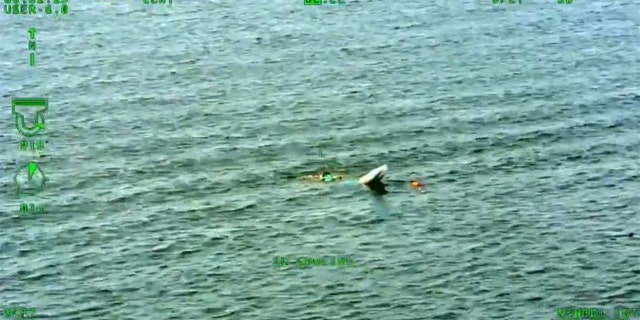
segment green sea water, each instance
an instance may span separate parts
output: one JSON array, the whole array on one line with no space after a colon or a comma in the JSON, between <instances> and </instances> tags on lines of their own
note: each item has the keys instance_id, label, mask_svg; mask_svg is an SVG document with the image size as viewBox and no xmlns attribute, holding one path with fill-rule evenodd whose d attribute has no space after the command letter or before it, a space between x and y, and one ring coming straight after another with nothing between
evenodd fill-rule
<instances>
[{"instance_id":1,"label":"green sea water","mask_svg":"<svg viewBox=\"0 0 640 320\"><path fill-rule=\"evenodd\" d=\"M513 4L484 1L347 1L342 5L305 6L303 0L259 2L221 1L173 1L173 5L146 5L139 1L89 1L70 1L68 15L0 15L0 309L31 308L42 319L558 319L558 308L601 308L613 315L614 308L640 308L640 235L640 215L640 4L636 1L529 1ZM355 177L386 163L392 180L421 179L427 193L413 193L404 182L390 183L388 195L379 200L358 187L303 183L296 178L330 165ZM44 151L22 151L11 111L11 97L48 97ZM16 169L36 159L49 181L38 196L15 196L13 179ZM36 27L35 67L29 66L29 31ZM21 203L33 203L46 210L30 214L20 213Z\"/></svg>"}]
</instances>

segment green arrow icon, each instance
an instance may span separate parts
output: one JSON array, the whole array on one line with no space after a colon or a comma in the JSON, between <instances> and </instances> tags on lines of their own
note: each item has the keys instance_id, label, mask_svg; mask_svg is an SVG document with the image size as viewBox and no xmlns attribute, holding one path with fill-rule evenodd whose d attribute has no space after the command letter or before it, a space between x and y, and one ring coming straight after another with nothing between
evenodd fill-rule
<instances>
[{"instance_id":1,"label":"green arrow icon","mask_svg":"<svg viewBox=\"0 0 640 320\"><path fill-rule=\"evenodd\" d=\"M20 167L13 178L16 189L17 195L24 194L33 195L43 189L48 179L46 178L45 174L39 164L34 161L29 162ZM24 172L27 171L28 177L28 181L24 181ZM19 179L19 177L23 177L23 179Z\"/></svg>"},{"instance_id":2,"label":"green arrow icon","mask_svg":"<svg viewBox=\"0 0 640 320\"><path fill-rule=\"evenodd\" d=\"M38 169L39 169L37 163L33 162L30 162L29 165L28 179L31 180Z\"/></svg>"}]
</instances>

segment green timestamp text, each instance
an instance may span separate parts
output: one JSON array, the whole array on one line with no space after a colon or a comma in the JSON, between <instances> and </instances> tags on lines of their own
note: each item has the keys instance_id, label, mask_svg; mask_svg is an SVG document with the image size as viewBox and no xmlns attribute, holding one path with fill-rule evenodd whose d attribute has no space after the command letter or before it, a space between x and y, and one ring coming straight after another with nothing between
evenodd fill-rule
<instances>
[{"instance_id":1,"label":"green timestamp text","mask_svg":"<svg viewBox=\"0 0 640 320\"><path fill-rule=\"evenodd\" d=\"M354 266L354 261L349 257L325 257L291 257L293 258L285 257L274 257L273 262L273 267L278 268L292 266L296 266L300 268L305 268L323 266L340 266L338 267Z\"/></svg>"},{"instance_id":2,"label":"green timestamp text","mask_svg":"<svg viewBox=\"0 0 640 320\"><path fill-rule=\"evenodd\" d=\"M3 313L5 317L5 319L35 319L36 315L36 310L35 308L13 307L7 307L9 308L4 308Z\"/></svg>"},{"instance_id":3,"label":"green timestamp text","mask_svg":"<svg viewBox=\"0 0 640 320\"><path fill-rule=\"evenodd\" d=\"M22 151L33 150L31 151L37 150L41 151L45 149L45 145L47 141L41 140L22 140L20 143L20 150Z\"/></svg>"},{"instance_id":4,"label":"green timestamp text","mask_svg":"<svg viewBox=\"0 0 640 320\"><path fill-rule=\"evenodd\" d=\"M509 4L516 4L516 0L492 0L493 2L493 4L504 4L506 1ZM517 0L518 5L519 4L522 4L522 0Z\"/></svg>"},{"instance_id":5,"label":"green timestamp text","mask_svg":"<svg viewBox=\"0 0 640 320\"><path fill-rule=\"evenodd\" d=\"M316 5L318 6L324 4L337 5L335 4L343 5L347 3L343 0L304 0L304 5L308 6L311 5Z\"/></svg>"},{"instance_id":6,"label":"green timestamp text","mask_svg":"<svg viewBox=\"0 0 640 320\"><path fill-rule=\"evenodd\" d=\"M146 4L167 4L167 3L171 5L172 4L172 0L143 0L143 3Z\"/></svg>"},{"instance_id":7,"label":"green timestamp text","mask_svg":"<svg viewBox=\"0 0 640 320\"><path fill-rule=\"evenodd\" d=\"M45 207L41 205L37 205L33 203L22 203L20 206L20 213L23 215L28 215L41 214L45 212Z\"/></svg>"}]
</instances>

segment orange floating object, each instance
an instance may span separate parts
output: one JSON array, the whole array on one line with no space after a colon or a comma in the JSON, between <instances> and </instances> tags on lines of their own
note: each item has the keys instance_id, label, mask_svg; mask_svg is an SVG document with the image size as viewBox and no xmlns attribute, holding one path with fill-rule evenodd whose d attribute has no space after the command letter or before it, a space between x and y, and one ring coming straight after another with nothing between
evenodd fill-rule
<instances>
[{"instance_id":1,"label":"orange floating object","mask_svg":"<svg viewBox=\"0 0 640 320\"><path fill-rule=\"evenodd\" d=\"M423 185L421 182L415 181L410 181L410 183L413 188L420 189L424 186Z\"/></svg>"}]
</instances>

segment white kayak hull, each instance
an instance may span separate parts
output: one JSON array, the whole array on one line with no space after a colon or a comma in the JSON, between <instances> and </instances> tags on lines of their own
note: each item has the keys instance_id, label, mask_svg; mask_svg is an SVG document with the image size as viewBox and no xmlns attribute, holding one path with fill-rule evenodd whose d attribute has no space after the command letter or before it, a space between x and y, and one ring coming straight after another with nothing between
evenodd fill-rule
<instances>
[{"instance_id":1,"label":"white kayak hull","mask_svg":"<svg viewBox=\"0 0 640 320\"><path fill-rule=\"evenodd\" d=\"M359 182L363 184L367 184L368 183L375 178L379 176L383 176L386 175L388 168L386 164L372 170L368 173L360 178L359 177Z\"/></svg>"}]
</instances>

